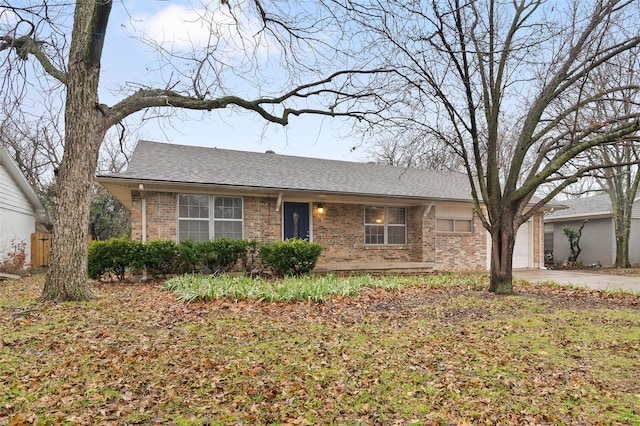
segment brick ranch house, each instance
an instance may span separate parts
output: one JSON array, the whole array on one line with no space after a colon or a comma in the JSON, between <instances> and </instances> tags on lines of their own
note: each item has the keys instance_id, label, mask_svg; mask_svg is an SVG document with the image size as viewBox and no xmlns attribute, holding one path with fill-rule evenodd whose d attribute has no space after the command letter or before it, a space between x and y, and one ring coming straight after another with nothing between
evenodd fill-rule
<instances>
[{"instance_id":1,"label":"brick ranch house","mask_svg":"<svg viewBox=\"0 0 640 426\"><path fill-rule=\"evenodd\" d=\"M489 269L490 237L474 212L467 175L459 173L280 155L271 152L259 153L139 141L126 172L97 177L97 181L130 210L132 215L132 238L143 241L170 239L177 241L228 237L268 242L297 237L317 242L324 248L317 266L320 271L386 270L391 271L484 271ZM541 212L519 228L514 257L514 268L543 268L543 224Z\"/></svg>"}]
</instances>

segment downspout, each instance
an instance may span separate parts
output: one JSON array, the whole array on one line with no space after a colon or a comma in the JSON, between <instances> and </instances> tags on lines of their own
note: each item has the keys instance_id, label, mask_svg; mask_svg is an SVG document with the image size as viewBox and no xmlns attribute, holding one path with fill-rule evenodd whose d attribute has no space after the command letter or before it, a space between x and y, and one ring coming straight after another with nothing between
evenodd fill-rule
<instances>
[{"instance_id":1,"label":"downspout","mask_svg":"<svg viewBox=\"0 0 640 426\"><path fill-rule=\"evenodd\" d=\"M141 237L142 243L146 243L147 239L146 230L146 199L144 191L144 185L139 183L139 189L141 197Z\"/></svg>"},{"instance_id":2,"label":"downspout","mask_svg":"<svg viewBox=\"0 0 640 426\"><path fill-rule=\"evenodd\" d=\"M138 188L140 193L141 199L141 240L143 244L147 242L147 234L146 227L147 229L146 206L146 199L144 189L144 185L141 183ZM148 281L146 265L143 269L143 275L141 279L142 283Z\"/></svg>"},{"instance_id":3,"label":"downspout","mask_svg":"<svg viewBox=\"0 0 640 426\"><path fill-rule=\"evenodd\" d=\"M424 235L425 237L424 230L424 224L425 218L429 215L434 205L433 201L428 204L429 205L425 205L422 216L421 220L422 228L422 234L424 239ZM433 266L433 270L435 270L437 266L436 252L437 236L434 226L433 235L433 248L432 252ZM424 248L425 241L423 240L423 248L422 261L424 262L425 257Z\"/></svg>"}]
</instances>

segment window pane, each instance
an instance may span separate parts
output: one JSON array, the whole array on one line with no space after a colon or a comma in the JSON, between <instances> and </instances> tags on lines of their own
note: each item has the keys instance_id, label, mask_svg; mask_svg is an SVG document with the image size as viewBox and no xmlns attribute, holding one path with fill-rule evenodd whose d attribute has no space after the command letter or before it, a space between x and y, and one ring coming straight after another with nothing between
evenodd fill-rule
<instances>
[{"instance_id":1,"label":"window pane","mask_svg":"<svg viewBox=\"0 0 640 426\"><path fill-rule=\"evenodd\" d=\"M456 219L455 222L455 232L465 232L469 233L472 232L472 221L470 220L460 219Z\"/></svg>"},{"instance_id":2,"label":"window pane","mask_svg":"<svg viewBox=\"0 0 640 426\"><path fill-rule=\"evenodd\" d=\"M365 225L365 244L384 244L384 226L372 225Z\"/></svg>"},{"instance_id":3,"label":"window pane","mask_svg":"<svg viewBox=\"0 0 640 426\"><path fill-rule=\"evenodd\" d=\"M406 235L404 226L388 226L388 239L387 244L406 244L405 234Z\"/></svg>"},{"instance_id":4,"label":"window pane","mask_svg":"<svg viewBox=\"0 0 640 426\"><path fill-rule=\"evenodd\" d=\"M214 201L214 218L227 219L233 219L242 220L242 198L222 197L216 197Z\"/></svg>"},{"instance_id":5,"label":"window pane","mask_svg":"<svg viewBox=\"0 0 640 426\"><path fill-rule=\"evenodd\" d=\"M226 221L218 220L214 222L214 239L225 238L242 239L242 222L238 221Z\"/></svg>"},{"instance_id":6,"label":"window pane","mask_svg":"<svg viewBox=\"0 0 640 426\"><path fill-rule=\"evenodd\" d=\"M365 207L365 223L370 224L384 224L384 211L385 211L384 207Z\"/></svg>"},{"instance_id":7,"label":"window pane","mask_svg":"<svg viewBox=\"0 0 640 426\"><path fill-rule=\"evenodd\" d=\"M241 198L233 198L234 218L235 219L243 219L242 215L243 203L243 199Z\"/></svg>"},{"instance_id":8,"label":"window pane","mask_svg":"<svg viewBox=\"0 0 640 426\"><path fill-rule=\"evenodd\" d=\"M209 240L209 222L206 220L179 220L178 223L179 230L178 233L178 237L179 241L191 240L196 241L205 241Z\"/></svg>"},{"instance_id":9,"label":"window pane","mask_svg":"<svg viewBox=\"0 0 640 426\"><path fill-rule=\"evenodd\" d=\"M196 195L191 194L187 195L179 195L179 217L184 218L204 218L208 219L209 215L209 197L206 195Z\"/></svg>"},{"instance_id":10,"label":"window pane","mask_svg":"<svg viewBox=\"0 0 640 426\"><path fill-rule=\"evenodd\" d=\"M387 209L388 215L388 224L405 224L406 220L405 209L401 208L390 207Z\"/></svg>"},{"instance_id":11,"label":"window pane","mask_svg":"<svg viewBox=\"0 0 640 426\"><path fill-rule=\"evenodd\" d=\"M437 231L446 232L453 232L454 230L453 219L437 219L436 222L436 229Z\"/></svg>"}]
</instances>

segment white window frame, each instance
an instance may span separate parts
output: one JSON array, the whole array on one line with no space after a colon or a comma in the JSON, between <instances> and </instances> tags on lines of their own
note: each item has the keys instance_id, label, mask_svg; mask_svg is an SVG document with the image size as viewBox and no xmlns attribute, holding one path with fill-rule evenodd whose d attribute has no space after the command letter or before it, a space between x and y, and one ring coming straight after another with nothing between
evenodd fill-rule
<instances>
[{"instance_id":1,"label":"white window frame","mask_svg":"<svg viewBox=\"0 0 640 426\"><path fill-rule=\"evenodd\" d=\"M364 232L364 244L367 246L407 246L407 231L408 225L407 220L407 208L399 206L389 206L365 205L363 211L364 212L363 219L364 224L363 228ZM367 233L366 231L368 226L383 226L384 231L383 238L383 243L373 243L367 242ZM384 209L384 219L383 223L366 223L367 208L375 208ZM404 224L388 224L389 217L388 210L389 208L396 209L400 209L404 210ZM400 228L401 226L404 230L404 243L389 243L389 228Z\"/></svg>"},{"instance_id":2,"label":"white window frame","mask_svg":"<svg viewBox=\"0 0 640 426\"><path fill-rule=\"evenodd\" d=\"M214 195L186 193L179 193L176 197L176 242L185 241L180 239L180 225L181 221L187 221L191 220L198 221L208 221L208 240L215 239L215 222L241 222L241 235L240 239L244 239L244 198L235 196ZM208 197L208 218L198 218L180 217L180 197L189 195L205 196ZM228 219L215 217L215 200L221 198L241 199L241 218L239 219L234 218ZM225 237L216 237L220 239Z\"/></svg>"}]
</instances>

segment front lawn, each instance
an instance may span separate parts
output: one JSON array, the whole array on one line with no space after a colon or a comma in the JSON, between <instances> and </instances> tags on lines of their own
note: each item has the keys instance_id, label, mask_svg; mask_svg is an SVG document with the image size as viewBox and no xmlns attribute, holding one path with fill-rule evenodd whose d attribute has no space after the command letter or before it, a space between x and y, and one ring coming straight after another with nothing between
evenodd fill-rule
<instances>
[{"instance_id":1,"label":"front lawn","mask_svg":"<svg viewBox=\"0 0 640 426\"><path fill-rule=\"evenodd\" d=\"M35 302L42 288L42 277L0 282L0 424L292 424L518 424L640 424L640 295L588 291L574 288L516 283L517 296L498 296L486 292L484 278L451 276L399 280L390 288L363 287L358 295L332 296L320 304L309 298L288 302L269 302L234 297L186 304L156 284L95 284L94 291L100 298L88 303L42 304Z\"/></svg>"}]
</instances>

